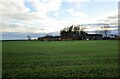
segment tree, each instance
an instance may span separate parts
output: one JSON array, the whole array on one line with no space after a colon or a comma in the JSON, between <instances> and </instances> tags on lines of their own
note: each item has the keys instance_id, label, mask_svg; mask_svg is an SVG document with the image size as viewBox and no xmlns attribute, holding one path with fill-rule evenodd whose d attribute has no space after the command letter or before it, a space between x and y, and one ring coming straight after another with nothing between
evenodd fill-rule
<instances>
[{"instance_id":1,"label":"tree","mask_svg":"<svg viewBox=\"0 0 120 79\"><path fill-rule=\"evenodd\" d=\"M73 36L73 25L69 27L68 30L68 36Z\"/></svg>"},{"instance_id":2,"label":"tree","mask_svg":"<svg viewBox=\"0 0 120 79\"><path fill-rule=\"evenodd\" d=\"M64 29L60 31L60 35L63 36L67 36L67 32L68 30L69 29L65 28Z\"/></svg>"},{"instance_id":3,"label":"tree","mask_svg":"<svg viewBox=\"0 0 120 79\"><path fill-rule=\"evenodd\" d=\"M63 36L72 36L70 37L78 36L84 38L85 37L87 33L84 31L86 28L82 26L78 25L75 26L71 25L70 27L64 28L64 29L60 31L60 35Z\"/></svg>"},{"instance_id":4,"label":"tree","mask_svg":"<svg viewBox=\"0 0 120 79\"><path fill-rule=\"evenodd\" d=\"M108 35L110 32L110 26L108 24L104 24L104 26L102 28L102 34L106 37L108 37Z\"/></svg>"},{"instance_id":5,"label":"tree","mask_svg":"<svg viewBox=\"0 0 120 79\"><path fill-rule=\"evenodd\" d=\"M87 34L85 31L86 27L82 25L78 27L80 27L80 36L83 38L81 39L85 39L85 38Z\"/></svg>"},{"instance_id":6,"label":"tree","mask_svg":"<svg viewBox=\"0 0 120 79\"><path fill-rule=\"evenodd\" d=\"M29 41L30 39L31 41L31 36L27 36Z\"/></svg>"},{"instance_id":7,"label":"tree","mask_svg":"<svg viewBox=\"0 0 120 79\"><path fill-rule=\"evenodd\" d=\"M73 28L73 32L75 36L78 36L80 33L80 29L79 25L77 25Z\"/></svg>"}]
</instances>

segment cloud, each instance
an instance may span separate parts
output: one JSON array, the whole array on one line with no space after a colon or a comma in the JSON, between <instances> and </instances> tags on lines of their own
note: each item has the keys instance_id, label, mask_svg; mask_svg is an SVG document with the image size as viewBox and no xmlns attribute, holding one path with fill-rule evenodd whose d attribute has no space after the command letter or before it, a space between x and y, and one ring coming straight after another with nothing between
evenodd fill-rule
<instances>
[{"instance_id":1,"label":"cloud","mask_svg":"<svg viewBox=\"0 0 120 79\"><path fill-rule=\"evenodd\" d=\"M119 0L62 0L65 2L119 2Z\"/></svg>"},{"instance_id":2,"label":"cloud","mask_svg":"<svg viewBox=\"0 0 120 79\"><path fill-rule=\"evenodd\" d=\"M97 23L97 20L102 20L100 21L104 22L109 20L110 23L116 23L117 19L116 20L117 16L113 13L105 14L95 18L96 19L88 17L86 13L82 12L78 9L81 5L81 2L85 2L82 0L11 0L7 1L3 0L0 4L0 15L2 18L1 20L0 18L0 23L3 27L2 32L8 32L31 33L45 33L58 32L62 29L67 26L69 26L73 24L92 23ZM66 1L68 5L69 3L73 5L74 6L70 6L68 10L68 8L63 9L62 4L62 3ZM30 4L25 4L25 2L27 2ZM50 15L54 15L56 17L54 17ZM52 13L54 14L50 14L50 12ZM65 5L64 7L66 7ZM34 11L33 9L34 7ZM28 5L30 6L27 6Z\"/></svg>"},{"instance_id":3,"label":"cloud","mask_svg":"<svg viewBox=\"0 0 120 79\"><path fill-rule=\"evenodd\" d=\"M0 4L0 10L1 12L0 13L7 14L21 13L29 12L29 8L25 7L24 2L24 0L15 0L17 1L13 0L8 0L10 1L1 1Z\"/></svg>"},{"instance_id":4,"label":"cloud","mask_svg":"<svg viewBox=\"0 0 120 79\"><path fill-rule=\"evenodd\" d=\"M118 11L116 9L115 11L106 13L107 14L103 14L96 18L98 22L105 23L116 26L118 25Z\"/></svg>"},{"instance_id":5,"label":"cloud","mask_svg":"<svg viewBox=\"0 0 120 79\"><path fill-rule=\"evenodd\" d=\"M67 10L72 16L76 18L77 17L86 17L88 16L84 13L79 11L76 11L72 8Z\"/></svg>"},{"instance_id":6,"label":"cloud","mask_svg":"<svg viewBox=\"0 0 120 79\"><path fill-rule=\"evenodd\" d=\"M84 2L90 2L92 0L64 0L62 1L74 3L75 1L75 3Z\"/></svg>"},{"instance_id":7,"label":"cloud","mask_svg":"<svg viewBox=\"0 0 120 79\"><path fill-rule=\"evenodd\" d=\"M34 7L36 7L37 12L41 13L46 14L51 11L56 11L60 10L61 4L62 1L60 0L30 0L30 1Z\"/></svg>"},{"instance_id":8,"label":"cloud","mask_svg":"<svg viewBox=\"0 0 120 79\"><path fill-rule=\"evenodd\" d=\"M88 29L85 29L90 31L99 30L103 30L100 28L104 26L104 24L109 24L110 28L108 30L114 31L113 30L115 31L118 30L118 13L116 9L115 11L106 13L98 16L88 21L92 22L90 21L93 20L93 25L89 25L91 26L87 25L88 27Z\"/></svg>"},{"instance_id":9,"label":"cloud","mask_svg":"<svg viewBox=\"0 0 120 79\"><path fill-rule=\"evenodd\" d=\"M2 18L0 22L3 27L3 32L28 32L35 33L40 32L38 33L45 32L51 32L55 31L52 29L56 26L59 26L59 21L58 21L55 19L51 17L49 17L47 13L49 13L51 11L59 11L61 4L61 0L53 0L55 1L45 0L40 1L38 0L29 0L31 1L31 5L35 7L37 11L38 12L32 12L30 11L30 7L28 7L25 5L25 1L23 0L16 0L18 1L12 0L8 0L10 1L2 1L0 4L0 11ZM55 4L57 5L54 5Z\"/></svg>"}]
</instances>

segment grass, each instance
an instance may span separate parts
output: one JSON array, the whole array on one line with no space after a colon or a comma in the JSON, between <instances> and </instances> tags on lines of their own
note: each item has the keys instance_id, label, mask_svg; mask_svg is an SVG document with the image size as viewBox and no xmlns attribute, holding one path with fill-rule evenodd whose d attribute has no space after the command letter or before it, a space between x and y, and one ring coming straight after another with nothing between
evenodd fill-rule
<instances>
[{"instance_id":1,"label":"grass","mask_svg":"<svg viewBox=\"0 0 120 79\"><path fill-rule=\"evenodd\" d=\"M101 40L98 40L94 41L54 41L50 42L46 41L40 42L42 41L9 41L3 42L3 64L2 62L3 68L3 78L24 78L33 79L33 77L36 78L53 78L73 77L83 78L86 77L118 77L118 41L112 41L104 40L106 41Z\"/></svg>"}]
</instances>

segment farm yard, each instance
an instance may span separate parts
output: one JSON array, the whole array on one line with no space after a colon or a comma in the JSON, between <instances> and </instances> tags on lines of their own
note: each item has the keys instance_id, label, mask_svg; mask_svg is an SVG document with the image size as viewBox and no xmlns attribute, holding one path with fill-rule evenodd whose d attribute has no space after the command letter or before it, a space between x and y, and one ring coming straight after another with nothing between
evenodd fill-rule
<instances>
[{"instance_id":1,"label":"farm yard","mask_svg":"<svg viewBox=\"0 0 120 79\"><path fill-rule=\"evenodd\" d=\"M43 79L44 78L57 78L70 77L74 78L95 77L118 77L118 41L114 40L95 40L85 41L81 40L83 41L50 41L52 42L46 41L3 41L2 44L2 62L2 69L3 79L13 78L15 79L19 78L21 79L26 78L30 79L39 78Z\"/></svg>"}]
</instances>

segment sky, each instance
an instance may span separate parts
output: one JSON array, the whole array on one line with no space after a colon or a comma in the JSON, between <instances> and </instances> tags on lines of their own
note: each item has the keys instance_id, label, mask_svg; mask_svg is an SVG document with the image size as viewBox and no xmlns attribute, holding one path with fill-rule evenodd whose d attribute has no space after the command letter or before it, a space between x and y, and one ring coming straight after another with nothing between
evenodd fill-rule
<instances>
[{"instance_id":1,"label":"sky","mask_svg":"<svg viewBox=\"0 0 120 79\"><path fill-rule=\"evenodd\" d=\"M59 35L59 31L65 27L67 27L73 24L73 25L82 24L95 24L97 25L87 25L85 26L89 28L85 30L88 31L93 31L100 28L99 24L105 23L110 24L111 28L110 30L114 31L117 30L118 18L118 1L120 0L1 0L0 3L0 24L2 27L1 26L0 32L2 33L0 39L26 39L28 35L32 35L30 36L34 38L41 36L51 33L54 35Z\"/></svg>"}]
</instances>

